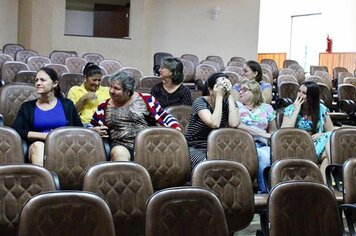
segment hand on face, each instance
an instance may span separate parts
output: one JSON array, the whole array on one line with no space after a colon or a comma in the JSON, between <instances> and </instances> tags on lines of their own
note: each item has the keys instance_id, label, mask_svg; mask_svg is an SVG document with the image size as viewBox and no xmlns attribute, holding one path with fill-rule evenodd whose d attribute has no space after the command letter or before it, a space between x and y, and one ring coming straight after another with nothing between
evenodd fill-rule
<instances>
[{"instance_id":1,"label":"hand on face","mask_svg":"<svg viewBox=\"0 0 356 236\"><path fill-rule=\"evenodd\" d=\"M301 108L301 106L304 102L305 101L303 97L298 93L298 95L293 104L294 104L295 109L299 112Z\"/></svg>"},{"instance_id":2,"label":"hand on face","mask_svg":"<svg viewBox=\"0 0 356 236\"><path fill-rule=\"evenodd\" d=\"M219 95L224 96L224 95L229 93L232 87L231 81L226 78L222 77L221 77L219 78L218 78L216 83L214 87L214 90L218 96Z\"/></svg>"}]
</instances>

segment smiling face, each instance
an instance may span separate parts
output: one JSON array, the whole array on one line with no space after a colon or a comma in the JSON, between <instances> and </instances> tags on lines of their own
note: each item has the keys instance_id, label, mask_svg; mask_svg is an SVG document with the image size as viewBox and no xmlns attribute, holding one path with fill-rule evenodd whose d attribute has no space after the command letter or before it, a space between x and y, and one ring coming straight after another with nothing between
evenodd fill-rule
<instances>
[{"instance_id":1,"label":"smiling face","mask_svg":"<svg viewBox=\"0 0 356 236\"><path fill-rule=\"evenodd\" d=\"M109 91L110 97L114 100L120 103L124 103L130 99L131 98L130 95L129 91L124 91L122 88L121 84L116 82L111 82L110 84Z\"/></svg>"},{"instance_id":2,"label":"smiling face","mask_svg":"<svg viewBox=\"0 0 356 236\"><path fill-rule=\"evenodd\" d=\"M101 83L101 78L102 78L101 74L97 74L90 76L85 79L84 85L86 90L92 92L96 92L98 89Z\"/></svg>"},{"instance_id":3,"label":"smiling face","mask_svg":"<svg viewBox=\"0 0 356 236\"><path fill-rule=\"evenodd\" d=\"M251 90L245 82L244 84L242 84L239 90L239 95L240 101L244 104L250 104L253 94L252 94Z\"/></svg>"},{"instance_id":4,"label":"smiling face","mask_svg":"<svg viewBox=\"0 0 356 236\"><path fill-rule=\"evenodd\" d=\"M41 70L36 74L35 80L35 84L36 92L39 94L47 94L51 92L54 92L54 89L57 85L58 87L58 81L55 81L55 82L50 78L48 74Z\"/></svg>"}]
</instances>

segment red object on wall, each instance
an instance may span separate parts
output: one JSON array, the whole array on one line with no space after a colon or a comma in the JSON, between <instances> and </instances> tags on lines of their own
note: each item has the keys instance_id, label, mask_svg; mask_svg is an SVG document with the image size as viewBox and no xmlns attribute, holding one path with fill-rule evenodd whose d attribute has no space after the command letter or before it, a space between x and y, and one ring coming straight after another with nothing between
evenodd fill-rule
<instances>
[{"instance_id":1,"label":"red object on wall","mask_svg":"<svg viewBox=\"0 0 356 236\"><path fill-rule=\"evenodd\" d=\"M329 36L328 34L326 39L327 41L327 45L326 52L331 53L332 51L332 40Z\"/></svg>"}]
</instances>

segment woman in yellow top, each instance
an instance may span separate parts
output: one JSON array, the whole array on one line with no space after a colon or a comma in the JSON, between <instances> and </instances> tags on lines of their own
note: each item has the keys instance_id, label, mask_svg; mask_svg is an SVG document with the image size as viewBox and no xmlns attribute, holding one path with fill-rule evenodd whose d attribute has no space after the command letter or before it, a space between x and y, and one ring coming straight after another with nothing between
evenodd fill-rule
<instances>
[{"instance_id":1,"label":"woman in yellow top","mask_svg":"<svg viewBox=\"0 0 356 236\"><path fill-rule=\"evenodd\" d=\"M85 79L83 84L79 86L74 86L69 90L68 94L68 98L72 100L80 116L82 123L86 126L88 125L98 105L102 102L109 98L109 91L108 87L102 87L101 84L102 73L100 67L92 63L87 63L84 68L83 73Z\"/></svg>"}]
</instances>

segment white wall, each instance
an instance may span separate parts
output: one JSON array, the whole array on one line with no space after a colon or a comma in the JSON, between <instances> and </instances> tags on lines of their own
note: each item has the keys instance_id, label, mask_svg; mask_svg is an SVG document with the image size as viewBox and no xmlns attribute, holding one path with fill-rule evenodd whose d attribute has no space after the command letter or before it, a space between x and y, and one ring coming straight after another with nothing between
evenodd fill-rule
<instances>
[{"instance_id":1,"label":"white wall","mask_svg":"<svg viewBox=\"0 0 356 236\"><path fill-rule=\"evenodd\" d=\"M1 0L0 3L0 49L2 49L2 46L7 43L17 43L18 18L18 0Z\"/></svg>"},{"instance_id":2,"label":"white wall","mask_svg":"<svg viewBox=\"0 0 356 236\"><path fill-rule=\"evenodd\" d=\"M333 52L356 52L356 26L355 28L356 16L355 12L356 6L356 0L338 0L340 1L327 0L261 0L259 37L258 48L258 53L289 52L290 44L291 20L291 15L297 15L317 13L322 13L322 19L323 25L319 26L324 29L325 40L320 42L326 49L326 34L329 34L333 39ZM308 37L307 33L305 36Z\"/></svg>"},{"instance_id":3,"label":"white wall","mask_svg":"<svg viewBox=\"0 0 356 236\"><path fill-rule=\"evenodd\" d=\"M70 10L66 10L65 13L65 34L80 35L93 36L94 20L94 12L92 11L86 11Z\"/></svg>"}]
</instances>

